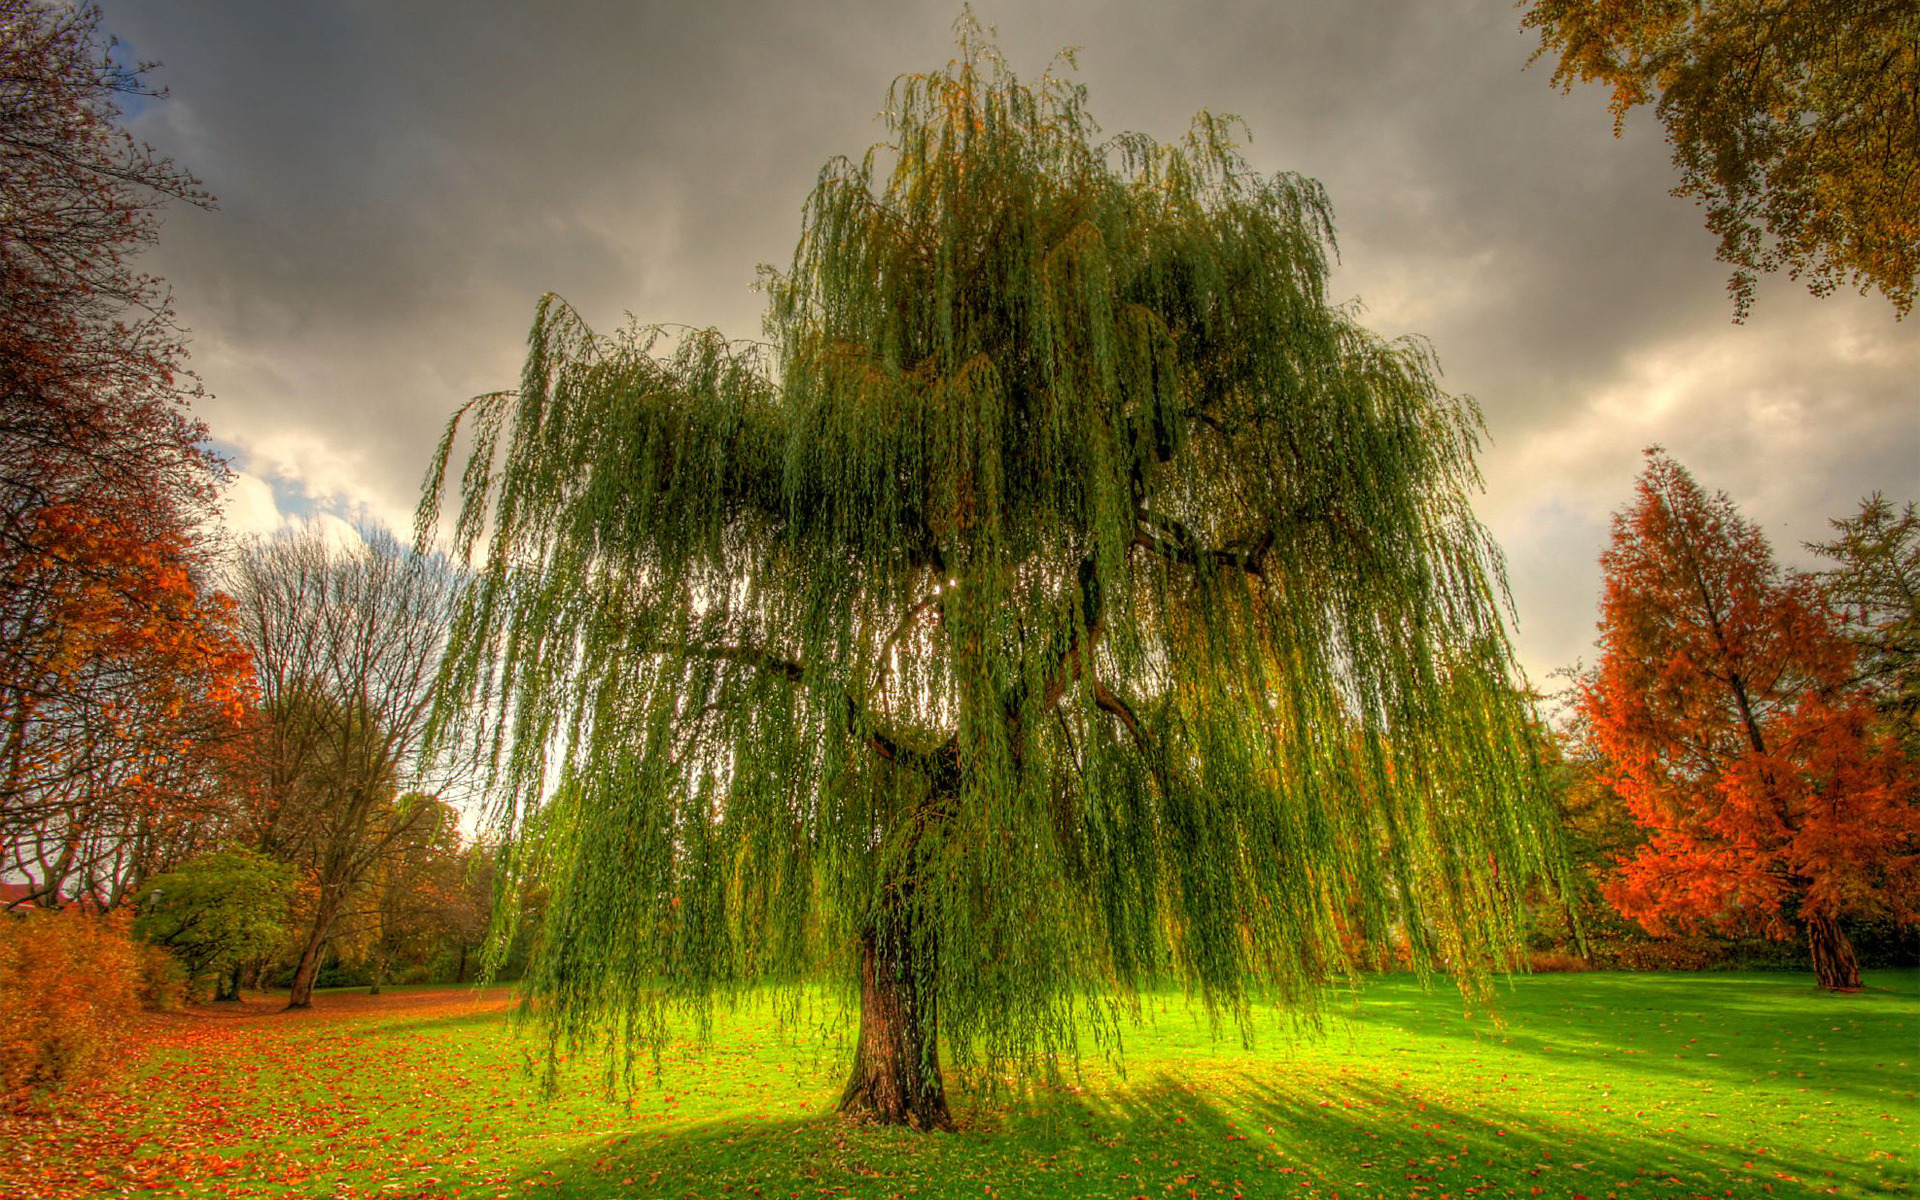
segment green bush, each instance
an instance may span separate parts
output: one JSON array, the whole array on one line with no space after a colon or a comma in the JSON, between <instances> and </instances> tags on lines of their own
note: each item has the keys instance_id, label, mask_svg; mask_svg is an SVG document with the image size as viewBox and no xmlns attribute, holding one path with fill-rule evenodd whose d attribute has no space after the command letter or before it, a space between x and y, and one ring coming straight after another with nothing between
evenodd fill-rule
<instances>
[{"instance_id":1,"label":"green bush","mask_svg":"<svg viewBox=\"0 0 1920 1200\"><path fill-rule=\"evenodd\" d=\"M136 899L135 933L146 941L164 947L180 960L188 989L199 995L220 975L268 956L282 945L296 881L291 867L255 852L235 847L203 854L149 881Z\"/></svg>"}]
</instances>

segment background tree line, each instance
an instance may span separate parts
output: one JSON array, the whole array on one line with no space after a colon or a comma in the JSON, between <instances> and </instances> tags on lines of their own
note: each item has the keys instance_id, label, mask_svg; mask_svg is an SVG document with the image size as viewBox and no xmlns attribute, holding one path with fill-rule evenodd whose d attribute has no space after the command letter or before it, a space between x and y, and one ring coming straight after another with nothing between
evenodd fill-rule
<instances>
[{"instance_id":1,"label":"background tree line","mask_svg":"<svg viewBox=\"0 0 1920 1200\"><path fill-rule=\"evenodd\" d=\"M23 880L10 888L9 908L80 906L92 912L135 911L134 932L177 953L195 990L235 999L243 982L288 985L291 1006L305 1006L324 969L332 981L471 977L492 915L494 847L463 836L457 797L461 776L422 757L420 744L456 582L447 567L373 531L342 545L311 529L232 547L218 576L225 585L223 629L246 665L234 727L193 771L198 788L161 798L102 786L93 813L138 805L113 825L97 819L91 835L110 850L89 856L67 852L77 842L72 815L20 820L7 833L8 864ZM127 846L124 828L165 830Z\"/></svg>"},{"instance_id":2,"label":"background tree line","mask_svg":"<svg viewBox=\"0 0 1920 1200\"><path fill-rule=\"evenodd\" d=\"M417 752L454 584L450 572L382 535L335 547L313 533L235 547L218 535L218 502L227 477L191 407L199 392L164 282L137 269L167 202L213 207L197 178L120 128L121 104L157 98L144 63L128 62L101 29L98 9L0 0L0 542L0 874L6 910L77 908L104 915L139 909L138 932L174 950L194 984L233 996L242 975L265 980L290 970L294 1004L304 1004L323 968L357 971L374 982L443 965L442 975L467 976L491 914L491 850L464 839L446 790L459 780L430 771Z\"/></svg>"}]
</instances>

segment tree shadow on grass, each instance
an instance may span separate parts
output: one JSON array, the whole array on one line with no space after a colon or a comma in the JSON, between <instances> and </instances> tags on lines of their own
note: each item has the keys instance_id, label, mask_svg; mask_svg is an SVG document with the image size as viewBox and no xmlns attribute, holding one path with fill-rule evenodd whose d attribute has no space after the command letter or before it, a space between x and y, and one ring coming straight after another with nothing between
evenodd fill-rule
<instances>
[{"instance_id":1,"label":"tree shadow on grass","mask_svg":"<svg viewBox=\"0 0 1920 1200\"><path fill-rule=\"evenodd\" d=\"M1523 1056L1534 1065L1631 1073L1718 1084L1746 1084L1769 1077L1798 1078L1822 1092L1890 1104L1915 1092L1914 1045L1920 1034L1919 972L1879 972L1864 993L1842 996L1820 992L1799 975L1755 973L1676 975L1589 974L1518 978L1495 999L1500 1024L1483 1015L1470 1020L1460 1014L1457 997L1421 991L1408 979L1370 984L1355 1004L1336 1008L1336 1017L1369 1041L1401 1034L1404 1050L1430 1037L1475 1044L1492 1053Z\"/></svg>"},{"instance_id":2,"label":"tree shadow on grass","mask_svg":"<svg viewBox=\"0 0 1920 1200\"><path fill-rule=\"evenodd\" d=\"M792 1049L748 1044L721 1051L722 1036L691 1059L731 1073L704 1077L680 1064L665 1086L700 1093L707 1120L656 1105L639 1124L538 1164L520 1183L527 1194L572 1196L1119 1197L1214 1196L1687 1196L1912 1195L1916 1189L1899 1125L1874 1122L1874 1106L1908 1107L1914 1074L1896 1061L1910 1051L1919 1005L1910 987L1849 998L1821 996L1792 976L1594 976L1521 979L1500 999L1506 1026L1462 1018L1457 997L1390 980L1335 1017L1324 1040L1242 1055L1181 1049L1188 1031L1164 1021L1134 1078L1037 1088L1014 1101L956 1097L964 1131L956 1137L847 1126L829 1113L831 1080L747 1112L775 1077L748 1083ZM492 1014L421 1022L425 1029L500 1021ZM793 1116L816 1103L819 1116Z\"/></svg>"},{"instance_id":3,"label":"tree shadow on grass","mask_svg":"<svg viewBox=\"0 0 1920 1200\"><path fill-rule=\"evenodd\" d=\"M1890 1157L1866 1164L1802 1147L1759 1152L1736 1139L1694 1130L1602 1129L1505 1105L1446 1106L1425 1102L1401 1089L1364 1082L1271 1078L1272 1072L1218 1073L1208 1087L1164 1071L1111 1090L1077 1095L1065 1088L1039 1091L1007 1105L961 1105L963 1128L956 1136L851 1126L828 1114L808 1119L727 1118L603 1140L541 1166L541 1194L578 1197L834 1196L870 1200L891 1197L1419 1196L1697 1196L1894 1195L1912 1194L1911 1167Z\"/></svg>"}]
</instances>

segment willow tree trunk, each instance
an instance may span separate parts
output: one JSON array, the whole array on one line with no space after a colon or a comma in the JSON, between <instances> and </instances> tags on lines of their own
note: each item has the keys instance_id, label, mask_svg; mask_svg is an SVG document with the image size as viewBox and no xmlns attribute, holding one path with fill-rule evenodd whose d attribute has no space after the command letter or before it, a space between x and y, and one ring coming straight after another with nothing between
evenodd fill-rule
<instances>
[{"instance_id":1,"label":"willow tree trunk","mask_svg":"<svg viewBox=\"0 0 1920 1200\"><path fill-rule=\"evenodd\" d=\"M214 1001L219 1002L231 1001L236 1002L241 1000L242 976L242 966L236 965L227 970L223 970L217 978Z\"/></svg>"},{"instance_id":2,"label":"willow tree trunk","mask_svg":"<svg viewBox=\"0 0 1920 1200\"><path fill-rule=\"evenodd\" d=\"M1810 954L1819 986L1828 990L1848 992L1861 990L1858 961L1850 941L1834 918L1823 914L1807 918L1807 931Z\"/></svg>"},{"instance_id":3,"label":"willow tree trunk","mask_svg":"<svg viewBox=\"0 0 1920 1200\"><path fill-rule=\"evenodd\" d=\"M861 1014L858 1041L852 1072L838 1107L840 1112L857 1120L911 1127L920 1130L953 1130L938 1060L937 1000L932 988L935 948L917 942L910 924L899 919L867 932L861 939Z\"/></svg>"}]
</instances>

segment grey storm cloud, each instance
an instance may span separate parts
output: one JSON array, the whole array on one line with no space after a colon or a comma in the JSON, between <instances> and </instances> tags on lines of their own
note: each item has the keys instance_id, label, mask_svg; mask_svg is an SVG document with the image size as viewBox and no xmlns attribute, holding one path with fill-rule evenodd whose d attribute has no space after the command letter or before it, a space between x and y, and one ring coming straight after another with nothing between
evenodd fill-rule
<instances>
[{"instance_id":1,"label":"grey storm cloud","mask_svg":"<svg viewBox=\"0 0 1920 1200\"><path fill-rule=\"evenodd\" d=\"M555 290L602 326L625 319L716 325L734 337L759 333L756 266L790 256L804 199L824 162L876 142L889 81L948 60L957 6L914 3L228 3L110 0L105 23L141 57L160 60L171 98L140 111L135 131L200 174L221 200L218 212L175 212L148 264L171 282L211 398L201 411L242 472L236 524L269 523L291 506L404 525L434 436L461 399L512 384L536 297ZM1589 651L1608 514L1626 501L1644 446L1658 441L1764 525L1785 559L1869 491L1920 495L1920 337L1876 297L1811 298L1784 278L1764 283L1752 322L1732 326L1723 270L1694 207L1667 195L1673 175L1652 114L1639 111L1618 140L1598 91L1554 92L1513 7L1497 0L1363 0L1357 3L991 3L973 6L1019 72L1032 75L1070 45L1103 127L1177 137L1200 108L1243 117L1253 164L1323 180L1336 211L1341 255L1333 293L1362 301L1375 329L1429 337L1452 388L1477 397L1488 419L1483 516L1508 551L1522 658L1536 677Z\"/></svg>"}]
</instances>

